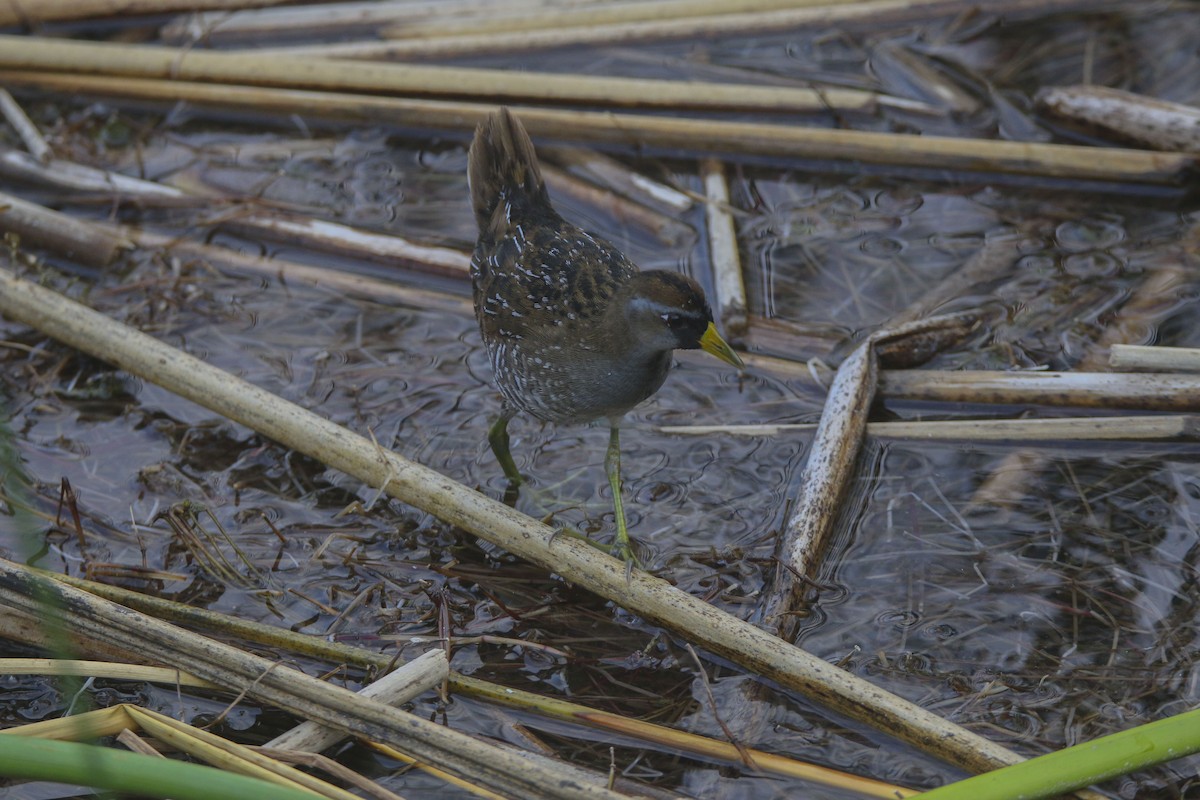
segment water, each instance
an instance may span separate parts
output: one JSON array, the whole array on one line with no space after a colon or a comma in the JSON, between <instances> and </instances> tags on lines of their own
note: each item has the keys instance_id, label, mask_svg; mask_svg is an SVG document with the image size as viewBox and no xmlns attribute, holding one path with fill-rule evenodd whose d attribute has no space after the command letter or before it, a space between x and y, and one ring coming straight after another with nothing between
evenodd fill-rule
<instances>
[{"instance_id":1,"label":"water","mask_svg":"<svg viewBox=\"0 0 1200 800\"><path fill-rule=\"evenodd\" d=\"M455 650L454 667L475 676L722 736L690 653L661 631L494 548L140 380L130 379L9 322L0 322L0 379L17 445L44 515L38 565L82 575L88 564L148 565L181 578L138 587L239 616L413 655L429 647L444 608L454 636L475 637ZM799 642L813 653L1029 756L1194 707L1200 698L1196 509L1200 487L1194 443L1039 444L1044 462L1002 506L976 506L976 490L1015 448L1007 444L884 442L869 445L815 587ZM837 357L802 334L842 343L904 313L983 247L1007 248L1012 257L939 305L940 311L980 308L987 323L929 365L941 369L1072 368L1149 275L1178 264L1195 223L1193 201L971 176L944 183L894 174L815 174L790 164L758 164L730 170L751 313L786 331L756 349L797 359ZM487 494L500 497L505 485L484 438L499 401L470 315L323 290L269 276L217 273L198 260L140 251L114 270L50 278L100 309ZM1021 99L1046 82L1078 82L1084 75L1182 101L1200 99L1195 47L1163 47L1196 19L1194 9L1146 14L1131 5L1117 17L1051 16L1029 24L907 26L887 34L805 32L665 46L657 68L645 67L650 49L547 55L548 69L613 66L613 73L676 74L705 63L796 81L835 78L840 84L902 92L912 76L878 73L877 36L924 54L981 105L976 112L934 116L887 110L851 121L855 127L985 136L1060 133ZM807 452L808 434L691 437L658 431L659 425L816 421L821 397L806 375L753 370L742 380L715 359L687 354L653 400L628 415L622 439L627 511L647 567L735 615L753 619ZM465 251L473 244L462 135L429 142L378 129L332 127L307 137L274 120L251 126L185 115L176 121L78 104L66 154L360 227ZM920 788L957 777L955 770L784 692L769 690L747 705L743 671L707 658L703 666L723 719L763 713L771 723L754 745ZM517 507L608 540L614 528L603 468L607 426L557 427L518 417L510 427L518 466L531 480ZM789 781L722 773L698 762L619 743L617 762L658 785L705 796L845 796ZM450 725L520 742L523 723L561 754L606 770L610 738L457 698L444 708L432 695L416 702L417 713L444 716ZM683 268L711 287L703 236L666 243L579 200L559 198L561 212L621 246L646 268ZM465 295L464 281L224 232L209 238L219 244ZM1152 302L1130 342L1197 345L1193 287ZM211 513L198 519L209 547L236 563L237 579L219 576L166 526L161 515L186 499ZM1120 797L1170 797L1194 790L1194 759L1108 785ZM995 415L992 407L882 401L873 419ZM177 235L225 208L123 211L122 218ZM9 721L52 715L66 702L33 680L7 703ZM700 190L693 163L619 154L642 171ZM75 489L87 536L51 523L64 477ZM264 739L288 721L251 707L237 722ZM175 713L174 693L118 685L112 691ZM389 780L408 797L443 796L441 785L410 775ZM380 775L394 766L355 750L359 765ZM184 717L218 712L209 700L185 702ZM142 131L137 151L113 130ZM218 536L217 523L232 536L247 564ZM702 231L702 211L682 219ZM73 209L101 217L109 206Z\"/></svg>"}]
</instances>

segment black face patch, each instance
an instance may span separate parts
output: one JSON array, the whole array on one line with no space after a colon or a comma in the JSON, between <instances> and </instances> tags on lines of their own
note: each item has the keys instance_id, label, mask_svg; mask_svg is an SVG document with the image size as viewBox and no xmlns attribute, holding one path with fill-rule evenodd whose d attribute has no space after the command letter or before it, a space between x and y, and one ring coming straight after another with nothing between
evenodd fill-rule
<instances>
[{"instance_id":1,"label":"black face patch","mask_svg":"<svg viewBox=\"0 0 1200 800\"><path fill-rule=\"evenodd\" d=\"M696 349L700 347L700 341L712 320L712 316L701 289L691 278L672 271L656 270L640 274L639 295L647 306L656 310L658 316L672 333L677 342L676 347L682 349Z\"/></svg>"},{"instance_id":2,"label":"black face patch","mask_svg":"<svg viewBox=\"0 0 1200 800\"><path fill-rule=\"evenodd\" d=\"M669 329L675 334L679 349L700 349L700 340L711 321L711 315L706 304L699 313L693 312L668 314L666 321Z\"/></svg>"}]
</instances>

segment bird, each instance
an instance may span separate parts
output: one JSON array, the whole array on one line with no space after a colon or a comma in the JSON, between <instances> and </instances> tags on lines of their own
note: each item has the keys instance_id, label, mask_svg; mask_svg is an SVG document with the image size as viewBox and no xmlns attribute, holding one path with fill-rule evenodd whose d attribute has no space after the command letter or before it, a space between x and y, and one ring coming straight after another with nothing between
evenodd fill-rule
<instances>
[{"instance_id":1,"label":"bird","mask_svg":"<svg viewBox=\"0 0 1200 800\"><path fill-rule=\"evenodd\" d=\"M503 404L487 435L491 448L513 490L523 481L511 454L507 424L518 412L555 424L579 424L606 418L611 428L604 466L613 497L616 534L611 552L634 562L621 493L619 424L624 415L663 386L676 349L701 349L741 370L745 364L719 333L702 289L692 278L670 270L641 270L615 247L562 218L551 204L534 146L521 121L503 106L478 125L468 154L468 179L471 202L479 232L470 267L476 319Z\"/></svg>"}]
</instances>

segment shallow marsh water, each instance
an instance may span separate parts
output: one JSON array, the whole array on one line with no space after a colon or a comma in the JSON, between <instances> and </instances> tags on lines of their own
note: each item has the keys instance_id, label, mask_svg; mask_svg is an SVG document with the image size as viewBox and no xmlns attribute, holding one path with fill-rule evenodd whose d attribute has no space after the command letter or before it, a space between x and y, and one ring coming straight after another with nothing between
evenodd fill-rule
<instances>
[{"instance_id":1,"label":"shallow marsh water","mask_svg":"<svg viewBox=\"0 0 1200 800\"><path fill-rule=\"evenodd\" d=\"M580 590L161 390L0 320L0 372L11 429L41 510L53 518L62 478L74 488L88 535L81 545L71 526L46 524L36 564L80 575L88 564L149 565L181 574L159 593L276 625L415 655L430 647L444 606L454 637L493 637L457 647L452 665L469 674L722 737L691 657L679 641ZM812 652L1029 755L1196 707L1200 700L1199 464L1195 442L1037 444L1045 461L1002 506L972 506L976 491L1016 446L874 440L865 454L798 642ZM786 356L836 358L850 340L901 313L985 245L1011 246L1016 262L942 307L982 309L987 323L929 365L937 369L1072 368L1149 273L1181 263L1195 273L1195 203L1175 195L961 176L945 181L884 174L813 174L790 164L756 164L729 169L751 310L797 335L841 346ZM278 279L219 272L198 260L142 250L114 269L97 273L50 258L47 281L113 315L493 497L505 488L484 436L499 403L471 315L382 303ZM808 446L808 435L686 437L656 431L658 425L816 421L823 393L805 372L735 374L715 360L687 353L654 399L630 414L622 439L629 519L648 568L730 612L753 620ZM167 117L64 100L33 106L78 160L310 210L320 217L468 251L475 235L465 187L465 137L419 140L396 131L332 126L306 137L281 120L237 125L185 109ZM970 135L1052 134L1022 99L1045 82L1077 82L1086 63L1101 78L1180 101L1200 102L1199 54L1174 31L1200 20L1193 8L1148 15L1127 5L1116 15L1057 16L1012 26L897 30L889 43L923 46L982 106L952 117L885 113L853 121L856 127ZM835 36L810 32L587 54L547 54L546 68L670 75L702 59L740 70L904 91L904 75L874 72L884 60L878 38L853 31ZM916 787L958 777L958 772L783 691L740 709L748 676L712 658L703 664L722 719L766 712L772 727L756 746ZM518 465L531 479L518 508L609 539L612 504L602 474L607 427L556 427L518 418L511 428ZM726 769L632 746L617 747L617 764L631 775L695 796L841 798L845 793ZM519 743L526 725L563 755L606 770L611 739L459 697L444 705L431 694L414 704L420 714ZM401 280L465 296L465 282L318 253L298 243L257 242L207 230L196 211L122 211L130 221L276 257ZM683 217L698 235L673 244L559 193L561 212L616 243L645 268L681 268L711 286L701 210ZM249 559L234 579L217 577L164 523L161 514L186 499L206 509ZM1135 343L1198 344L1194 286L1160 302ZM98 704L134 698L173 715L216 715L225 702L114 682L95 691ZM1118 797L1175 797L1197 789L1193 758L1108 785ZM873 419L1057 415L1067 410L879 402ZM0 717L6 725L59 713L66 703L46 682L9 682ZM616 153L641 171L699 191L695 163ZM263 741L290 721L246 703L224 726ZM410 797L457 796L430 778L398 772L383 782ZM1121 53L1142 53L1157 66L1130 71ZM0 527L9 554L24 547L3 517ZM379 776L395 768L361 752L356 758ZM31 189L28 197L62 205L67 199ZM1173 35L1170 59L1149 59ZM136 148L117 133L138 130ZM110 210L75 206L86 217Z\"/></svg>"}]
</instances>

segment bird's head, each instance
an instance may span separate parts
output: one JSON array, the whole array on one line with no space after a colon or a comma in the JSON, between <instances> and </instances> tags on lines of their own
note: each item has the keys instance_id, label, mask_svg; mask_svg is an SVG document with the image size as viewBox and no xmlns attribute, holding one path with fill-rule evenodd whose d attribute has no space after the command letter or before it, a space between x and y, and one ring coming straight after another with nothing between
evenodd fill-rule
<instances>
[{"instance_id":1,"label":"bird's head","mask_svg":"<svg viewBox=\"0 0 1200 800\"><path fill-rule=\"evenodd\" d=\"M629 282L624 303L624 311L632 336L644 347L664 352L676 349L701 349L740 369L744 367L743 362L718 333L702 289L693 279L679 273L663 270L640 272Z\"/></svg>"}]
</instances>

